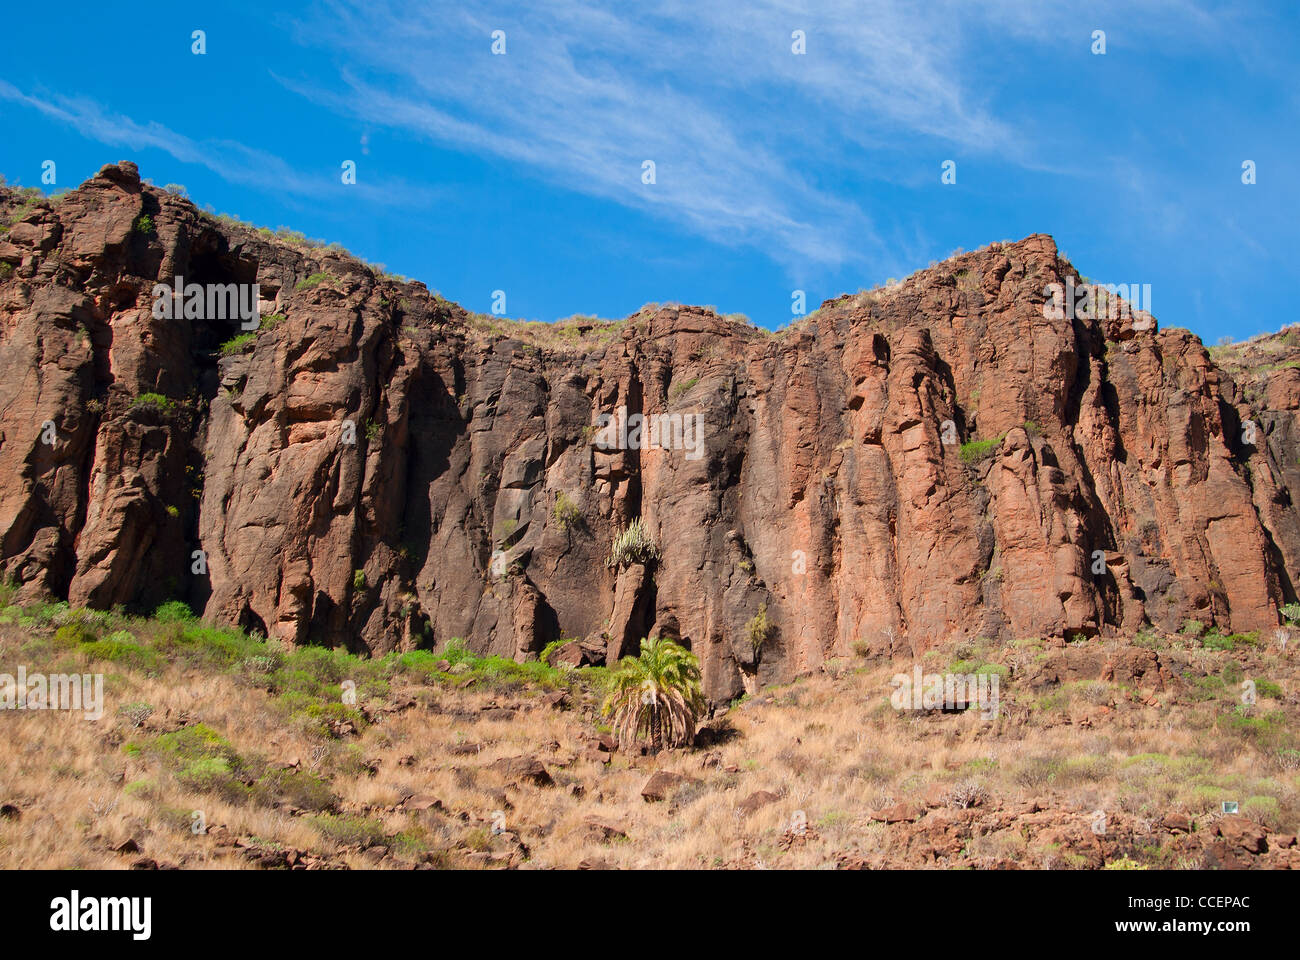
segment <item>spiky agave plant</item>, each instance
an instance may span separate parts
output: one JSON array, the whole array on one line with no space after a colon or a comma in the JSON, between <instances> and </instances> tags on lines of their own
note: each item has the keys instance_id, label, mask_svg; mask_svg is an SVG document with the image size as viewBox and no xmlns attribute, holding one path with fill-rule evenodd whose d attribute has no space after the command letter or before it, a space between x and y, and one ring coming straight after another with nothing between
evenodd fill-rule
<instances>
[{"instance_id":1,"label":"spiky agave plant","mask_svg":"<svg viewBox=\"0 0 1300 960\"><path fill-rule=\"evenodd\" d=\"M657 753L666 744L669 748L693 742L697 719L703 713L705 702L700 689L701 674L697 658L686 648L667 638L642 639L640 656L622 658L612 672L612 690L603 707L604 715L613 717L615 730L621 747L646 738Z\"/></svg>"}]
</instances>

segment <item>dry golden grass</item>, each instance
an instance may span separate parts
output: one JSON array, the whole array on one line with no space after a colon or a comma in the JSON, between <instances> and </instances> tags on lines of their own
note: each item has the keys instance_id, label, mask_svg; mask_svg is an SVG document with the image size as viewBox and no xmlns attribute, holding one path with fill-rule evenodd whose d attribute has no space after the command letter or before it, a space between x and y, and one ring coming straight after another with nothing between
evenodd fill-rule
<instances>
[{"instance_id":1,"label":"dry golden grass","mask_svg":"<svg viewBox=\"0 0 1300 960\"><path fill-rule=\"evenodd\" d=\"M1300 820L1300 777L1277 746L1294 743L1296 672L1293 654L1255 648L1239 654L1203 650L1188 641L1173 641L1192 669L1215 677L1230 659L1283 688L1247 716L1278 713L1283 719L1268 739L1224 727L1237 693L1229 684L1200 700L1185 680L1166 691L1128 688L1098 680L1036 691L1020 679L1049 648L1045 643L978 651L978 659L1017 667L1002 689L1003 709L995 721L974 713L901 714L889 705L890 676L909 665L835 662L833 670L760 693L709 724L716 743L654 757L616 753L607 765L586 756L600 728L597 697L574 686L569 710L549 707L535 687L477 682L469 686L394 673L386 694L362 705L374 721L358 734L332 735L287 717L277 698L238 670L217 670L174 659L152 673L94 660L73 648L36 663L24 648L34 629L0 625L0 673L23 661L30 670L107 672L105 714L97 722L56 710L0 713L0 800L20 807L21 818L0 820L0 866L8 868L122 868L142 856L188 868L249 868L267 851L297 851L302 865L368 868L521 866L526 868L829 867L854 856L897 866L916 865L903 829L872 820L874 811L960 786L982 795L985 812L1036 799L1061 824L1083 824L1095 809L1135 824L1175 813L1212 819L1221 800L1234 800L1272 830L1294 832ZM266 778L288 763L320 775L338 802L325 821L273 792L250 798L184 783L173 760L153 749L126 749L196 721L212 729ZM1032 867L1074 862L1051 832L1026 833L1009 820L1000 829L981 830L937 865L987 865L1004 859ZM535 755L552 774L553 787L510 782L494 762ZM645 803L641 789L657 768L691 776L666 802ZM142 728L118 709L140 700L155 708ZM1157 846L1146 852L1153 865L1192 866ZM756 791L770 791L777 799L746 814L741 804ZM926 670L947 670L953 654L931 652ZM1125 644L1094 639L1084 647L1107 654ZM428 810L402 805L410 797L437 798ZM209 832L191 832L192 811L201 811ZM112 849L132 837L141 853L117 854Z\"/></svg>"}]
</instances>

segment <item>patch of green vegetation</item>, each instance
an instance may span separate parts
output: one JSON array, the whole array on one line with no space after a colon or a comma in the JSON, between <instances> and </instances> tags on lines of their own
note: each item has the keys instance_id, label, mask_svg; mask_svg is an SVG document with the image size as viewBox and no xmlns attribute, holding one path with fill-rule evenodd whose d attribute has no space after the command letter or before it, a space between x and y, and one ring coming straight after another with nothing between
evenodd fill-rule
<instances>
[{"instance_id":1,"label":"patch of green vegetation","mask_svg":"<svg viewBox=\"0 0 1300 960\"><path fill-rule=\"evenodd\" d=\"M54 637L55 644L62 647L75 648L98 641L98 635L90 625L78 620L60 626L56 631Z\"/></svg>"},{"instance_id":2,"label":"patch of green vegetation","mask_svg":"<svg viewBox=\"0 0 1300 960\"><path fill-rule=\"evenodd\" d=\"M984 440L973 440L961 445L960 450L960 456L964 463L976 463L985 459L993 453L1005 438L1005 433L997 437Z\"/></svg>"},{"instance_id":3,"label":"patch of green vegetation","mask_svg":"<svg viewBox=\"0 0 1300 960\"><path fill-rule=\"evenodd\" d=\"M386 838L383 824L365 817L346 816L319 815L307 818L307 823L325 838L344 846L355 845L366 847L381 843Z\"/></svg>"},{"instance_id":4,"label":"patch of green vegetation","mask_svg":"<svg viewBox=\"0 0 1300 960\"><path fill-rule=\"evenodd\" d=\"M187 604L178 600L163 602L155 610L153 618L161 622L182 622L196 620L195 616Z\"/></svg>"},{"instance_id":5,"label":"patch of green vegetation","mask_svg":"<svg viewBox=\"0 0 1300 960\"><path fill-rule=\"evenodd\" d=\"M1220 716L1217 721L1218 725L1226 731L1238 734L1262 747L1276 746L1285 732L1285 715L1282 710L1258 711L1238 703L1231 711Z\"/></svg>"},{"instance_id":6,"label":"patch of green vegetation","mask_svg":"<svg viewBox=\"0 0 1300 960\"><path fill-rule=\"evenodd\" d=\"M755 654L759 653L764 645L771 637L775 628L768 618L766 604L762 603L754 617L749 620L746 625L746 636Z\"/></svg>"},{"instance_id":7,"label":"patch of green vegetation","mask_svg":"<svg viewBox=\"0 0 1300 960\"><path fill-rule=\"evenodd\" d=\"M1256 694L1261 697L1278 700L1282 700L1284 696L1283 688L1278 684L1272 681L1265 679L1259 679L1255 681Z\"/></svg>"},{"instance_id":8,"label":"patch of green vegetation","mask_svg":"<svg viewBox=\"0 0 1300 960\"><path fill-rule=\"evenodd\" d=\"M1143 629L1138 632L1133 641L1134 646L1150 649L1159 649L1164 645L1159 637L1153 630L1147 629Z\"/></svg>"},{"instance_id":9,"label":"patch of green vegetation","mask_svg":"<svg viewBox=\"0 0 1300 960\"><path fill-rule=\"evenodd\" d=\"M138 233L146 236L156 234L156 229L154 223L150 215L146 214L142 214L136 218L133 224L133 230Z\"/></svg>"},{"instance_id":10,"label":"patch of green vegetation","mask_svg":"<svg viewBox=\"0 0 1300 960\"><path fill-rule=\"evenodd\" d=\"M251 774L243 759L225 737L205 724L199 723L153 737L129 742L124 749L133 755L146 754L156 758L172 771L178 782L191 789L215 793L232 802L240 802L249 799L249 791L243 780Z\"/></svg>"},{"instance_id":11,"label":"patch of green vegetation","mask_svg":"<svg viewBox=\"0 0 1300 960\"><path fill-rule=\"evenodd\" d=\"M175 410L177 405L176 401L161 394L153 392L149 392L140 395L133 400L132 407L145 407L154 409L165 415L171 415Z\"/></svg>"},{"instance_id":12,"label":"patch of green vegetation","mask_svg":"<svg viewBox=\"0 0 1300 960\"><path fill-rule=\"evenodd\" d=\"M1201 645L1206 649L1220 651L1230 651L1240 646L1258 646L1258 634L1254 632L1245 634L1237 634L1223 635L1217 628L1213 628L1201 636Z\"/></svg>"},{"instance_id":13,"label":"patch of green vegetation","mask_svg":"<svg viewBox=\"0 0 1300 960\"><path fill-rule=\"evenodd\" d=\"M631 521L628 527L615 536L612 546L609 563L612 568L634 564L643 564L659 559L659 549L652 539L641 518L637 517Z\"/></svg>"},{"instance_id":14,"label":"patch of green vegetation","mask_svg":"<svg viewBox=\"0 0 1300 960\"><path fill-rule=\"evenodd\" d=\"M555 651L573 641L569 638L562 637L546 644L540 652L538 658L541 663L551 666L551 657Z\"/></svg>"},{"instance_id":15,"label":"patch of green vegetation","mask_svg":"<svg viewBox=\"0 0 1300 960\"><path fill-rule=\"evenodd\" d=\"M560 639L547 644L538 660L520 663L508 658L489 656L479 657L467 649L459 638L452 638L440 652L411 651L395 657L396 668L407 674L418 677L427 682L445 681L463 683L471 679L482 685L510 689L530 685L545 689L559 689L586 685L600 691L607 685L608 671L606 667L558 668L550 665L549 659L556 649L571 640ZM444 659L448 665L447 671L439 671L436 664Z\"/></svg>"},{"instance_id":16,"label":"patch of green vegetation","mask_svg":"<svg viewBox=\"0 0 1300 960\"><path fill-rule=\"evenodd\" d=\"M1126 856L1110 861L1105 864L1103 869L1108 870L1148 870L1148 866Z\"/></svg>"},{"instance_id":17,"label":"patch of green vegetation","mask_svg":"<svg viewBox=\"0 0 1300 960\"><path fill-rule=\"evenodd\" d=\"M242 333L222 343L219 348L219 352L221 356L231 356L243 352L245 348L251 345L256 338L256 331L251 331L246 333Z\"/></svg>"},{"instance_id":18,"label":"patch of green vegetation","mask_svg":"<svg viewBox=\"0 0 1300 960\"><path fill-rule=\"evenodd\" d=\"M1260 795L1248 797L1240 806L1240 812L1249 817L1268 824L1276 824L1280 818L1281 810L1281 803L1276 797Z\"/></svg>"},{"instance_id":19,"label":"patch of green vegetation","mask_svg":"<svg viewBox=\"0 0 1300 960\"><path fill-rule=\"evenodd\" d=\"M679 399L699 382L700 378L698 376L674 384L670 391L670 400L675 401Z\"/></svg>"},{"instance_id":20,"label":"patch of green vegetation","mask_svg":"<svg viewBox=\"0 0 1300 960\"><path fill-rule=\"evenodd\" d=\"M146 672L156 671L160 667L161 659L156 652L136 642L134 636L128 631L123 630L114 633L102 640L93 640L82 644L81 650L93 659L104 660L125 665Z\"/></svg>"},{"instance_id":21,"label":"patch of green vegetation","mask_svg":"<svg viewBox=\"0 0 1300 960\"><path fill-rule=\"evenodd\" d=\"M1100 783L1110 777L1115 768L1115 762L1110 756L1096 755L1080 755L1065 758L1062 762L1057 774L1057 782L1068 784Z\"/></svg>"},{"instance_id":22,"label":"patch of green vegetation","mask_svg":"<svg viewBox=\"0 0 1300 960\"><path fill-rule=\"evenodd\" d=\"M1108 704L1114 694L1111 686L1103 681L1095 680L1080 680L1061 684L1057 689L1046 694L1039 699L1037 706L1042 710L1066 711L1077 698L1098 705Z\"/></svg>"},{"instance_id":23,"label":"patch of green vegetation","mask_svg":"<svg viewBox=\"0 0 1300 960\"><path fill-rule=\"evenodd\" d=\"M552 517L561 531L567 531L570 527L579 524L582 518L581 512L576 502L564 491L559 491L552 509Z\"/></svg>"},{"instance_id":24,"label":"patch of green vegetation","mask_svg":"<svg viewBox=\"0 0 1300 960\"><path fill-rule=\"evenodd\" d=\"M295 290L300 291L310 289L322 283L333 279L332 275L326 272L318 272L312 274L307 277L300 280L295 284Z\"/></svg>"},{"instance_id":25,"label":"patch of green vegetation","mask_svg":"<svg viewBox=\"0 0 1300 960\"><path fill-rule=\"evenodd\" d=\"M1203 702L1218 699L1222 696L1226 688L1224 681L1221 676L1213 675L1191 679L1189 683L1188 697L1195 702Z\"/></svg>"}]
</instances>

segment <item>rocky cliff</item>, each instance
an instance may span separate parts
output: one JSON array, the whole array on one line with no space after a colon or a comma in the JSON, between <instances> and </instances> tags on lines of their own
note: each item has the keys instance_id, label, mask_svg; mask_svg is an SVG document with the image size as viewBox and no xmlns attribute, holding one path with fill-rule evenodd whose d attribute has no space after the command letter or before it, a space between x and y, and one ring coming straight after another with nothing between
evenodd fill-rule
<instances>
[{"instance_id":1,"label":"rocky cliff","mask_svg":"<svg viewBox=\"0 0 1300 960\"><path fill-rule=\"evenodd\" d=\"M219 220L141 181L133 164L119 163L55 202L0 193L0 392L0 568L29 594L51 593L77 604L142 608L180 597L209 617L291 639L376 651L463 639L473 648L523 659L556 638L576 638L564 656L613 660L653 631L679 637L701 657L708 695L719 699L849 654L906 656L957 637L1009 638L1177 628L1189 618L1240 631L1270 629L1295 595L1300 524L1290 491L1300 482L1300 346L1290 332L1257 344L1269 362L1239 350L1234 377L1192 335L1139 314L1090 320L1044 309L1047 288L1077 274L1043 234L957 256L883 290L838 298L778 334L692 306L649 306L619 323L520 324L469 313L417 284L381 275L345 253ZM262 325L254 333L204 307L158 311L158 283L259 291ZM602 424L620 411L658 418L659 448ZM652 545L611 567L613 539L639 517Z\"/></svg>"}]
</instances>

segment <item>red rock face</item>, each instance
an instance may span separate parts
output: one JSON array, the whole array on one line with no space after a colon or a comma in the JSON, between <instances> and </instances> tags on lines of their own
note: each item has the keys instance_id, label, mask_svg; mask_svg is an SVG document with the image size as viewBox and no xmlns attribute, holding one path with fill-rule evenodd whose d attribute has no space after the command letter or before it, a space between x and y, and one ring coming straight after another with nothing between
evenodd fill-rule
<instances>
[{"instance_id":1,"label":"red rock face","mask_svg":"<svg viewBox=\"0 0 1300 960\"><path fill-rule=\"evenodd\" d=\"M701 657L707 693L717 700L854 653L907 657L954 638L1091 634L1199 620L1241 632L1271 628L1294 593L1300 526L1290 491L1300 479L1300 373L1282 363L1239 388L1191 334L1125 318L1093 320L1045 317L1046 288L1075 274L1046 235L961 255L881 292L842 297L777 335L690 306L649 308L621 323L541 329L468 314L418 285L387 281L344 253L292 244L202 215L189 203L143 185L129 163L109 167L56 205L31 205L0 243L0 566L31 595L46 591L79 604L148 607L177 596L216 619L291 639L383 651L462 638L474 649L523 658L559 637L584 640L585 657L632 653L645 634L676 635ZM154 318L154 286L179 276L193 284L259 284L263 314L279 318L226 357L217 348L240 332L238 318ZM601 449L599 426L619 412L683 417L656 423L669 448ZM640 517L658 552L611 568L613 537ZM15 216L21 199L2 193L0 214ZM757 646L750 626L763 610L768 626Z\"/></svg>"}]
</instances>

